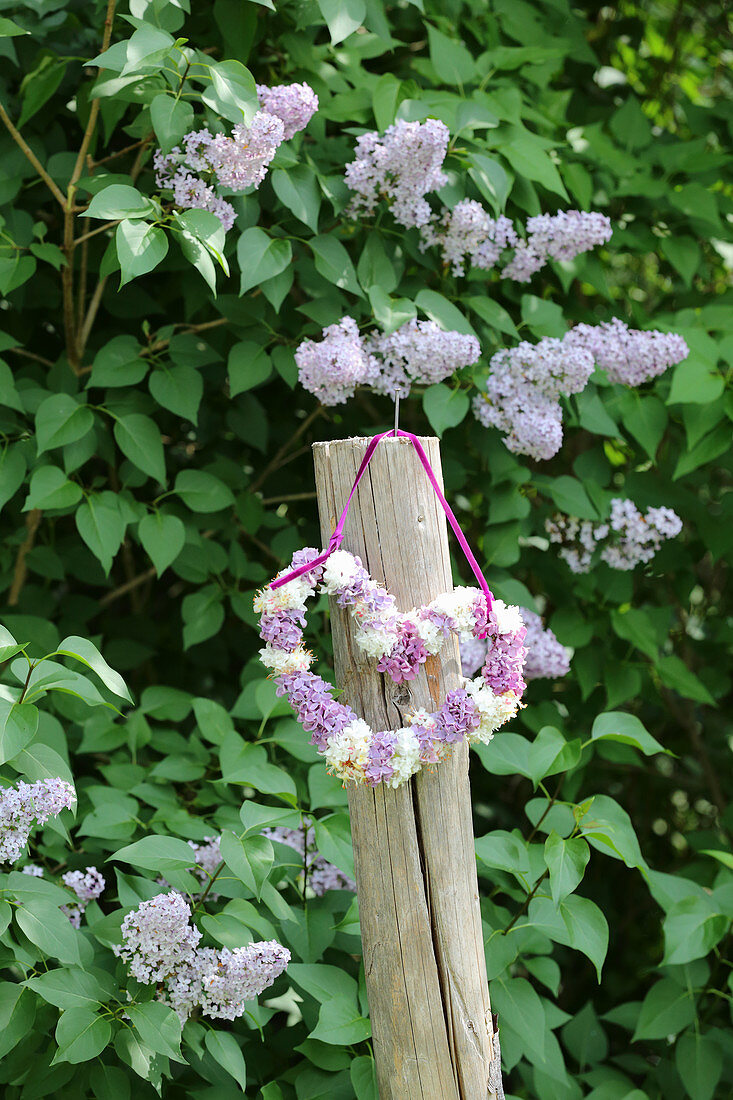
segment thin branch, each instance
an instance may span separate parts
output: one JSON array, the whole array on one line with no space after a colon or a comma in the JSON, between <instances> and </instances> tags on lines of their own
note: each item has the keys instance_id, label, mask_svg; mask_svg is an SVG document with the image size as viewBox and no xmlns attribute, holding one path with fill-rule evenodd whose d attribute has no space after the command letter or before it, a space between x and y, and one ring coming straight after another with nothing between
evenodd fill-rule
<instances>
[{"instance_id":1,"label":"thin branch","mask_svg":"<svg viewBox=\"0 0 733 1100\"><path fill-rule=\"evenodd\" d=\"M505 929L501 933L506 936L512 928L528 908L531 901L534 897L541 884L548 878L550 870L546 869L537 881L517 912Z\"/></svg>"},{"instance_id":2,"label":"thin branch","mask_svg":"<svg viewBox=\"0 0 733 1100\"><path fill-rule=\"evenodd\" d=\"M26 520L27 533L24 542L20 545L16 559L11 587L8 598L8 605L12 607L17 606L22 589L26 579L27 573L26 557L34 545L37 532L43 512L39 509L32 509L28 514Z\"/></svg>"},{"instance_id":3,"label":"thin branch","mask_svg":"<svg viewBox=\"0 0 733 1100\"><path fill-rule=\"evenodd\" d=\"M292 435L280 448L272 460L250 486L250 492L256 492L268 478L278 467L290 448L319 416L324 415L323 407L319 404L305 419Z\"/></svg>"},{"instance_id":4,"label":"thin branch","mask_svg":"<svg viewBox=\"0 0 733 1100\"><path fill-rule=\"evenodd\" d=\"M36 155L23 138L12 122L1 102L0 105L0 116L11 136L46 184L64 210L66 206L66 198L61 190L45 169Z\"/></svg>"},{"instance_id":5,"label":"thin branch","mask_svg":"<svg viewBox=\"0 0 733 1100\"><path fill-rule=\"evenodd\" d=\"M81 358L83 354L100 305L108 277L106 276L99 280L93 293L78 337L79 357Z\"/></svg>"},{"instance_id":6,"label":"thin branch","mask_svg":"<svg viewBox=\"0 0 733 1100\"><path fill-rule=\"evenodd\" d=\"M285 503L316 498L317 494L313 491L286 495L279 497L263 498L260 502L264 505Z\"/></svg>"},{"instance_id":7,"label":"thin branch","mask_svg":"<svg viewBox=\"0 0 733 1100\"><path fill-rule=\"evenodd\" d=\"M92 162L91 167L94 168L107 163L139 148L144 145L148 144L151 139L146 137L119 150L100 159Z\"/></svg>"},{"instance_id":8,"label":"thin branch","mask_svg":"<svg viewBox=\"0 0 733 1100\"><path fill-rule=\"evenodd\" d=\"M100 598L99 603L100 607L107 606L128 593L136 589L147 581L156 576L156 569L152 567L138 575L133 577L112 591Z\"/></svg>"},{"instance_id":9,"label":"thin branch","mask_svg":"<svg viewBox=\"0 0 733 1100\"><path fill-rule=\"evenodd\" d=\"M93 230L85 233L74 240L74 247L105 231L119 224L122 219L107 222Z\"/></svg>"},{"instance_id":10,"label":"thin branch","mask_svg":"<svg viewBox=\"0 0 733 1100\"><path fill-rule=\"evenodd\" d=\"M229 319L225 317L221 317L216 319L198 324L178 323L173 327L181 330L187 334L194 334L221 326L229 323ZM141 352L142 355L151 354L163 349L169 345L171 337L155 341L155 342Z\"/></svg>"},{"instance_id":11,"label":"thin branch","mask_svg":"<svg viewBox=\"0 0 733 1100\"><path fill-rule=\"evenodd\" d=\"M249 532L238 522L239 529L245 537L260 549L260 551L280 566L284 565L284 559L272 551L270 547L256 536Z\"/></svg>"},{"instance_id":12,"label":"thin branch","mask_svg":"<svg viewBox=\"0 0 733 1100\"><path fill-rule=\"evenodd\" d=\"M83 322L86 297L88 262L88 233L83 239L81 255L80 271L77 292L77 300L76 304L77 308L76 326L77 334ZM89 219L84 219L84 225L88 227L89 223ZM73 242L75 247L78 242Z\"/></svg>"},{"instance_id":13,"label":"thin branch","mask_svg":"<svg viewBox=\"0 0 733 1100\"><path fill-rule=\"evenodd\" d=\"M6 350L12 353L38 362L50 368L55 365L51 360L22 348L14 347Z\"/></svg>"},{"instance_id":14,"label":"thin branch","mask_svg":"<svg viewBox=\"0 0 733 1100\"><path fill-rule=\"evenodd\" d=\"M73 195L76 189L76 184L82 174L87 153L95 128L100 106L100 98L95 98L91 104L89 116L67 191L67 207L72 205ZM100 53L104 53L109 47L111 39L116 4L116 0L108 0L104 26L103 38ZM99 71L103 71L103 66L100 66Z\"/></svg>"}]
</instances>

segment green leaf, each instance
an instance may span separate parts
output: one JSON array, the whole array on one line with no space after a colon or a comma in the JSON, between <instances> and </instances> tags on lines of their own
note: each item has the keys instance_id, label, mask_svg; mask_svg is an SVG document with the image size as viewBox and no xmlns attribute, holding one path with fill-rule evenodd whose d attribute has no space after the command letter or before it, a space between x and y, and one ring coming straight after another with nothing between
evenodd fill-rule
<instances>
[{"instance_id":1,"label":"green leaf","mask_svg":"<svg viewBox=\"0 0 733 1100\"><path fill-rule=\"evenodd\" d=\"M82 497L82 491L79 485L69 480L60 468L53 466L44 466L33 471L30 483L29 492L23 507L23 511L34 509L47 510L54 509L63 509L75 506Z\"/></svg>"},{"instance_id":2,"label":"green leaf","mask_svg":"<svg viewBox=\"0 0 733 1100\"><path fill-rule=\"evenodd\" d=\"M189 365L170 366L164 365L151 373L149 380L150 393L159 404L194 424L197 423L199 408L203 394L203 381L199 372Z\"/></svg>"},{"instance_id":3,"label":"green leaf","mask_svg":"<svg viewBox=\"0 0 733 1100\"><path fill-rule=\"evenodd\" d=\"M336 286L359 297L364 297L363 293L358 283L354 266L343 244L333 236L322 235L313 238L308 243L314 254L315 267L319 274Z\"/></svg>"},{"instance_id":4,"label":"green leaf","mask_svg":"<svg viewBox=\"0 0 733 1100\"><path fill-rule=\"evenodd\" d=\"M132 186L124 184L112 184L94 195L88 207L84 212L84 217L105 220L127 219L133 221L154 216L157 209L155 203Z\"/></svg>"},{"instance_id":5,"label":"green leaf","mask_svg":"<svg viewBox=\"0 0 733 1100\"><path fill-rule=\"evenodd\" d=\"M23 483L26 469L26 462L20 448L16 446L6 446L0 454L0 509L12 498Z\"/></svg>"},{"instance_id":6,"label":"green leaf","mask_svg":"<svg viewBox=\"0 0 733 1100\"><path fill-rule=\"evenodd\" d=\"M713 1100L723 1067L723 1057L720 1047L713 1037L692 1029L682 1035L676 1044L675 1053L676 1067L691 1100Z\"/></svg>"},{"instance_id":7,"label":"green leaf","mask_svg":"<svg viewBox=\"0 0 733 1100\"><path fill-rule=\"evenodd\" d=\"M568 195L558 171L543 144L542 139L520 127L512 127L508 140L501 148L501 152L519 177L537 182L550 191L568 201Z\"/></svg>"},{"instance_id":8,"label":"green leaf","mask_svg":"<svg viewBox=\"0 0 733 1100\"><path fill-rule=\"evenodd\" d=\"M141 221L122 220L118 226L116 232L116 248L121 270L120 288L132 280L151 271L161 263L168 251L168 239L163 229Z\"/></svg>"},{"instance_id":9,"label":"green leaf","mask_svg":"<svg viewBox=\"0 0 733 1100\"><path fill-rule=\"evenodd\" d=\"M470 400L467 393L459 389L452 389L444 383L438 383L428 387L423 394L423 407L429 422L437 435L442 436L445 430L455 427L463 421L470 408Z\"/></svg>"},{"instance_id":10,"label":"green leaf","mask_svg":"<svg viewBox=\"0 0 733 1100\"><path fill-rule=\"evenodd\" d=\"M415 303L429 318L446 331L456 331L466 334L475 336L474 330L459 309L451 302L442 295L432 290L421 289L415 297Z\"/></svg>"},{"instance_id":11,"label":"green leaf","mask_svg":"<svg viewBox=\"0 0 733 1100\"><path fill-rule=\"evenodd\" d=\"M284 770L269 763L267 753L264 747L246 742L235 732L231 732L225 738L220 751L221 770L224 781L228 783L239 783L248 785L265 794L273 794L292 805L296 805L296 788L292 778Z\"/></svg>"},{"instance_id":12,"label":"green leaf","mask_svg":"<svg viewBox=\"0 0 733 1100\"><path fill-rule=\"evenodd\" d=\"M547 491L558 509L570 515L583 519L597 520L600 518L597 510L591 501L583 484L580 480L566 475L561 476L541 483L543 490Z\"/></svg>"},{"instance_id":13,"label":"green leaf","mask_svg":"<svg viewBox=\"0 0 733 1100\"><path fill-rule=\"evenodd\" d=\"M227 60L210 66L209 71L211 83L201 95L202 101L216 113L234 123L250 122L259 107L257 96L255 81L248 69L237 60Z\"/></svg>"},{"instance_id":14,"label":"green leaf","mask_svg":"<svg viewBox=\"0 0 733 1100\"><path fill-rule=\"evenodd\" d=\"M24 648L27 643L18 643L14 637L6 627L0 625L0 662L5 662L14 656Z\"/></svg>"},{"instance_id":15,"label":"green leaf","mask_svg":"<svg viewBox=\"0 0 733 1100\"><path fill-rule=\"evenodd\" d=\"M173 95L162 93L154 97L150 105L150 114L153 127L159 145L163 153L167 153L180 141L184 134L193 130L194 113L192 104L182 99L176 99Z\"/></svg>"},{"instance_id":16,"label":"green leaf","mask_svg":"<svg viewBox=\"0 0 733 1100\"><path fill-rule=\"evenodd\" d=\"M377 82L372 93L372 106L377 129L382 132L395 121L397 107L400 99L402 82L391 73L384 73Z\"/></svg>"},{"instance_id":17,"label":"green leaf","mask_svg":"<svg viewBox=\"0 0 733 1100\"><path fill-rule=\"evenodd\" d=\"M585 868L590 858L590 851L587 843L581 836L565 839L552 830L545 842L544 849L545 862L550 874L550 883L553 900L556 904L573 892L583 878Z\"/></svg>"},{"instance_id":18,"label":"green leaf","mask_svg":"<svg viewBox=\"0 0 733 1100\"><path fill-rule=\"evenodd\" d=\"M234 498L229 488L219 479L204 470L182 470L177 476L174 491L192 511L199 513L209 513L219 511L234 504Z\"/></svg>"},{"instance_id":19,"label":"green leaf","mask_svg":"<svg viewBox=\"0 0 733 1100\"><path fill-rule=\"evenodd\" d=\"M365 0L318 0L318 6L329 30L332 46L340 43L355 31L363 24L367 10Z\"/></svg>"},{"instance_id":20,"label":"green leaf","mask_svg":"<svg viewBox=\"0 0 733 1100\"><path fill-rule=\"evenodd\" d=\"M591 740L608 740L630 745L641 750L645 755L649 756L668 751L647 731L641 722L636 716L620 712L609 712L596 716L591 732Z\"/></svg>"},{"instance_id":21,"label":"green leaf","mask_svg":"<svg viewBox=\"0 0 733 1100\"><path fill-rule=\"evenodd\" d=\"M232 1033L211 1029L206 1032L205 1040L206 1048L212 1057L240 1086L244 1093L246 1085L246 1064L240 1047L235 1037Z\"/></svg>"},{"instance_id":22,"label":"green leaf","mask_svg":"<svg viewBox=\"0 0 733 1100\"><path fill-rule=\"evenodd\" d=\"M27 980L26 985L49 1003L60 1009L84 1008L91 1010L104 1004L118 994L118 986L112 976L101 970L88 971L69 967L65 967L49 971Z\"/></svg>"},{"instance_id":23,"label":"green leaf","mask_svg":"<svg viewBox=\"0 0 733 1100\"><path fill-rule=\"evenodd\" d=\"M492 1009L498 1013L504 1026L524 1037L524 1044L528 1055L535 1064L545 1063L547 1056L547 1027L543 1003L537 992L524 977L498 978L492 984Z\"/></svg>"},{"instance_id":24,"label":"green leaf","mask_svg":"<svg viewBox=\"0 0 733 1100\"><path fill-rule=\"evenodd\" d=\"M576 807L574 811L577 823L591 846L613 857L622 859L628 867L647 870L631 820L628 814L618 802L606 795L596 795L585 800L581 807Z\"/></svg>"},{"instance_id":25,"label":"green leaf","mask_svg":"<svg viewBox=\"0 0 733 1100\"><path fill-rule=\"evenodd\" d=\"M355 878L353 850L349 814L344 812L338 812L313 821L316 845L322 856L337 867L351 878Z\"/></svg>"},{"instance_id":26,"label":"green leaf","mask_svg":"<svg viewBox=\"0 0 733 1100\"><path fill-rule=\"evenodd\" d=\"M59 59L45 54L32 72L26 74L21 83L21 90L23 95L21 113L17 124L19 129L41 109L56 92L65 74L67 66L67 59Z\"/></svg>"},{"instance_id":27,"label":"green leaf","mask_svg":"<svg viewBox=\"0 0 733 1100\"><path fill-rule=\"evenodd\" d=\"M697 469L701 466L712 462L729 451L732 444L730 426L726 424L722 424L702 439L685 454L681 455L678 460L672 477L673 481Z\"/></svg>"},{"instance_id":28,"label":"green leaf","mask_svg":"<svg viewBox=\"0 0 733 1100\"><path fill-rule=\"evenodd\" d=\"M125 523L117 507L112 507L98 494L91 494L75 513L76 526L83 540L102 565L104 571L108 574L114 558L123 540L125 531Z\"/></svg>"},{"instance_id":29,"label":"green leaf","mask_svg":"<svg viewBox=\"0 0 733 1100\"><path fill-rule=\"evenodd\" d=\"M469 50L461 43L443 34L428 23L427 28L431 62L441 82L453 86L461 87L473 81L476 76L476 66Z\"/></svg>"},{"instance_id":30,"label":"green leaf","mask_svg":"<svg viewBox=\"0 0 733 1100\"><path fill-rule=\"evenodd\" d=\"M607 953L609 934L608 925L603 913L597 905L588 899L572 894L560 901L557 907L551 898L535 897L530 904L529 913L530 922L556 942L572 947L586 955L594 965L600 983L603 963Z\"/></svg>"},{"instance_id":31,"label":"green leaf","mask_svg":"<svg viewBox=\"0 0 733 1100\"><path fill-rule=\"evenodd\" d=\"M224 621L223 593L218 585L207 585L197 591L189 594L182 601L181 610L183 622L183 631L184 649L187 649L208 639L219 632Z\"/></svg>"},{"instance_id":32,"label":"green leaf","mask_svg":"<svg viewBox=\"0 0 733 1100\"><path fill-rule=\"evenodd\" d=\"M161 484L165 484L165 458L160 432L154 420L137 412L116 418L114 425L114 437L123 454L138 468Z\"/></svg>"},{"instance_id":33,"label":"green leaf","mask_svg":"<svg viewBox=\"0 0 733 1100\"><path fill-rule=\"evenodd\" d=\"M662 1039L678 1033L694 1021L696 1015L694 998L689 988L667 978L662 978L653 985L646 995L641 1005L635 1031L632 1041Z\"/></svg>"},{"instance_id":34,"label":"green leaf","mask_svg":"<svg viewBox=\"0 0 733 1100\"><path fill-rule=\"evenodd\" d=\"M28 30L23 28L12 20L4 17L0 17L0 37L11 37L31 34Z\"/></svg>"},{"instance_id":35,"label":"green leaf","mask_svg":"<svg viewBox=\"0 0 733 1100\"><path fill-rule=\"evenodd\" d=\"M657 450L662 439L668 422L668 413L662 402L653 395L641 395L635 392L624 396L624 402L622 406L622 418L624 425L631 435L644 449L650 458L654 460Z\"/></svg>"},{"instance_id":36,"label":"green leaf","mask_svg":"<svg viewBox=\"0 0 733 1100\"><path fill-rule=\"evenodd\" d=\"M55 1032L58 1049L52 1063L67 1062L74 1064L91 1061L105 1049L111 1037L111 1026L109 1020L86 1008L69 1008L61 1014Z\"/></svg>"},{"instance_id":37,"label":"green leaf","mask_svg":"<svg viewBox=\"0 0 733 1100\"><path fill-rule=\"evenodd\" d=\"M140 355L141 348L137 340L130 335L121 335L113 338L105 344L95 356L88 386L109 387L119 387L135 385L143 379L148 369L148 364Z\"/></svg>"},{"instance_id":38,"label":"green leaf","mask_svg":"<svg viewBox=\"0 0 733 1100\"><path fill-rule=\"evenodd\" d=\"M370 1055L361 1055L352 1059L350 1063L350 1077L356 1100L379 1100L375 1061Z\"/></svg>"},{"instance_id":39,"label":"green leaf","mask_svg":"<svg viewBox=\"0 0 733 1100\"><path fill-rule=\"evenodd\" d=\"M251 341L240 341L231 348L228 361L228 373L230 388L230 396L235 396L265 382L272 375L272 363L269 355L261 346Z\"/></svg>"},{"instance_id":40,"label":"green leaf","mask_svg":"<svg viewBox=\"0 0 733 1100\"><path fill-rule=\"evenodd\" d=\"M15 920L22 931L44 954L61 962L82 966L91 952L88 943L70 923L67 916L54 904L45 900L39 900L30 905L25 905L15 910ZM84 959L81 953L85 950Z\"/></svg>"},{"instance_id":41,"label":"green leaf","mask_svg":"<svg viewBox=\"0 0 733 1100\"><path fill-rule=\"evenodd\" d=\"M194 862L192 850L186 842L176 837L157 835L149 835L134 843L120 849L108 858L115 861L125 862L138 868L165 873L167 869L173 870L190 868Z\"/></svg>"},{"instance_id":42,"label":"green leaf","mask_svg":"<svg viewBox=\"0 0 733 1100\"><path fill-rule=\"evenodd\" d=\"M708 404L714 402L724 391L725 381L713 362L692 353L690 357L675 367L670 391L666 401L667 405L679 403Z\"/></svg>"},{"instance_id":43,"label":"green leaf","mask_svg":"<svg viewBox=\"0 0 733 1100\"><path fill-rule=\"evenodd\" d=\"M317 233L319 212L321 203L321 194L316 175L307 164L297 164L287 170L279 169L273 170L271 178L274 191L285 207L289 210L302 222Z\"/></svg>"},{"instance_id":44,"label":"green leaf","mask_svg":"<svg viewBox=\"0 0 733 1100\"><path fill-rule=\"evenodd\" d=\"M473 152L470 157L471 166L468 173L484 197L488 200L496 214L503 213L512 184L512 179L499 161L482 154Z\"/></svg>"},{"instance_id":45,"label":"green leaf","mask_svg":"<svg viewBox=\"0 0 733 1100\"><path fill-rule=\"evenodd\" d=\"M184 546L186 537L185 524L176 516L162 513L158 510L141 518L138 528L138 535L143 547L153 563L159 576L177 558Z\"/></svg>"},{"instance_id":46,"label":"green leaf","mask_svg":"<svg viewBox=\"0 0 733 1100\"><path fill-rule=\"evenodd\" d=\"M98 650L91 641L77 636L68 636L59 645L54 655L59 654L74 658L92 670L110 691L132 703L133 699L121 675L111 668Z\"/></svg>"},{"instance_id":47,"label":"green leaf","mask_svg":"<svg viewBox=\"0 0 733 1100\"><path fill-rule=\"evenodd\" d=\"M706 687L677 655L670 654L659 659L656 664L662 683L676 691L684 697L715 706L715 700Z\"/></svg>"},{"instance_id":48,"label":"green leaf","mask_svg":"<svg viewBox=\"0 0 733 1100\"><path fill-rule=\"evenodd\" d=\"M259 284L276 276L292 262L292 247L290 241L279 238L271 237L259 227L251 227L242 232L237 245L237 257L241 273L240 296Z\"/></svg>"},{"instance_id":49,"label":"green leaf","mask_svg":"<svg viewBox=\"0 0 733 1100\"><path fill-rule=\"evenodd\" d=\"M266 880L274 861L273 848L270 840L261 836L251 836L244 841L228 830L224 830L221 837L221 851L223 859L238 879L260 899L262 886Z\"/></svg>"},{"instance_id":50,"label":"green leaf","mask_svg":"<svg viewBox=\"0 0 733 1100\"><path fill-rule=\"evenodd\" d=\"M326 909L316 908L316 904L311 900L301 912L294 911L294 920L283 922L282 930L290 947L294 949L301 960L306 963L316 963L333 941L335 936L334 923L334 915ZM297 861L298 856L293 853Z\"/></svg>"},{"instance_id":51,"label":"green leaf","mask_svg":"<svg viewBox=\"0 0 733 1100\"><path fill-rule=\"evenodd\" d=\"M664 921L665 953L662 965L682 964L705 956L725 935L729 922L728 918L722 914L712 898L706 896L688 896L675 903L668 911Z\"/></svg>"},{"instance_id":52,"label":"green leaf","mask_svg":"<svg viewBox=\"0 0 733 1100\"><path fill-rule=\"evenodd\" d=\"M180 1051L181 1023L173 1009L157 1001L150 1001L143 1004L128 1006L127 1012L143 1043L152 1050L159 1054L185 1064L185 1060Z\"/></svg>"},{"instance_id":53,"label":"green leaf","mask_svg":"<svg viewBox=\"0 0 733 1100\"><path fill-rule=\"evenodd\" d=\"M12 760L33 740L38 729L39 715L36 707L28 703L13 703L5 699L0 699L0 764Z\"/></svg>"},{"instance_id":54,"label":"green leaf","mask_svg":"<svg viewBox=\"0 0 733 1100\"><path fill-rule=\"evenodd\" d=\"M700 247L697 241L690 237L681 235L675 235L662 239L660 246L662 253L679 273L688 287L692 285L693 278L698 268L702 255Z\"/></svg>"},{"instance_id":55,"label":"green leaf","mask_svg":"<svg viewBox=\"0 0 733 1100\"><path fill-rule=\"evenodd\" d=\"M488 324L499 331L518 338L518 332L508 312L500 305L492 299L485 297L471 296L463 301Z\"/></svg>"},{"instance_id":56,"label":"green leaf","mask_svg":"<svg viewBox=\"0 0 733 1100\"><path fill-rule=\"evenodd\" d=\"M530 873L530 866L526 843L522 837L502 830L494 830L493 832L475 840L475 849L478 859L488 867L500 869L516 875L526 875Z\"/></svg>"},{"instance_id":57,"label":"green leaf","mask_svg":"<svg viewBox=\"0 0 733 1100\"><path fill-rule=\"evenodd\" d=\"M94 418L92 411L65 393L57 393L45 398L38 407L35 419L36 440L39 455L45 451L72 443L84 437L93 426Z\"/></svg>"},{"instance_id":58,"label":"green leaf","mask_svg":"<svg viewBox=\"0 0 733 1100\"><path fill-rule=\"evenodd\" d=\"M623 611L612 611L611 618L614 631L618 637L629 641L653 660L657 659L658 655L657 634L652 620L649 614L641 608L628 607Z\"/></svg>"},{"instance_id":59,"label":"green leaf","mask_svg":"<svg viewBox=\"0 0 733 1100\"><path fill-rule=\"evenodd\" d=\"M556 303L530 294L523 294L521 300L521 309L522 319L531 329L535 335L543 337L557 337L561 338L566 334L567 326L562 307Z\"/></svg>"}]
</instances>

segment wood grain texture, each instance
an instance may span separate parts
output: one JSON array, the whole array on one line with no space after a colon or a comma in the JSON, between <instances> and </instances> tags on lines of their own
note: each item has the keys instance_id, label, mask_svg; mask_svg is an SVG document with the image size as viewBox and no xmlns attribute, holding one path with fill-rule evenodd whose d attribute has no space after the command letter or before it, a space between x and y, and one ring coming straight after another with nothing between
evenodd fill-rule
<instances>
[{"instance_id":1,"label":"wood grain texture","mask_svg":"<svg viewBox=\"0 0 733 1100\"><path fill-rule=\"evenodd\" d=\"M490 1011L481 928L472 826L467 747L462 745L432 773L426 770L399 789L350 787L349 798L367 986L381 1100L485 1100L496 1095L488 1089L488 1068L493 1054ZM446 518L408 439L387 439L380 444L354 498L345 528L343 548L360 556L373 577L387 586L404 612L452 589ZM446 646L440 657L431 657L414 681L395 686L354 644L350 616L332 602L331 613L336 677L345 701L375 729L400 728L413 708L435 710L461 679L457 642ZM348 495L369 440L353 439L314 444L315 475L323 541L325 546ZM438 440L420 439L441 485L442 481Z\"/></svg>"}]
</instances>

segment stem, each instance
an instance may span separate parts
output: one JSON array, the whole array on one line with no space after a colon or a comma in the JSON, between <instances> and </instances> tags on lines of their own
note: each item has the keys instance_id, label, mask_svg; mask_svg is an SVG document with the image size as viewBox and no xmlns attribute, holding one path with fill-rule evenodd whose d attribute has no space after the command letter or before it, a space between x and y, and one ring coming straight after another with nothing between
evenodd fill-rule
<instances>
[{"instance_id":1,"label":"stem","mask_svg":"<svg viewBox=\"0 0 733 1100\"><path fill-rule=\"evenodd\" d=\"M323 407L319 404L305 419L287 441L283 444L269 464L265 467L264 471L260 474L250 486L250 492L256 492L269 476L278 466L281 460L285 455L293 443L295 443L313 422L317 418L324 413Z\"/></svg>"},{"instance_id":2,"label":"stem","mask_svg":"<svg viewBox=\"0 0 733 1100\"><path fill-rule=\"evenodd\" d=\"M198 900L193 907L192 912L192 917L196 912L203 904L215 881L225 866L225 862L223 860L217 868L211 877L206 887Z\"/></svg>"},{"instance_id":3,"label":"stem","mask_svg":"<svg viewBox=\"0 0 733 1100\"><path fill-rule=\"evenodd\" d=\"M274 504L279 504L289 502L316 498L316 493L312 491L286 495L280 497L264 498L260 501L263 505Z\"/></svg>"},{"instance_id":4,"label":"stem","mask_svg":"<svg viewBox=\"0 0 733 1100\"><path fill-rule=\"evenodd\" d=\"M64 210L66 206L66 199L63 193L47 172L36 155L23 138L12 122L1 102L0 105L0 117L8 130L13 139L36 170L38 174L48 187Z\"/></svg>"},{"instance_id":5,"label":"stem","mask_svg":"<svg viewBox=\"0 0 733 1100\"><path fill-rule=\"evenodd\" d=\"M28 514L26 520L27 535L24 541L19 548L15 564L12 584L8 598L8 605L12 607L17 605L27 574L26 557L34 545L36 534L42 515L41 509L32 509Z\"/></svg>"},{"instance_id":6,"label":"stem","mask_svg":"<svg viewBox=\"0 0 733 1100\"><path fill-rule=\"evenodd\" d=\"M100 233L104 232L109 229L119 224L122 219L108 222L99 227L94 230L85 233L74 240L74 246L77 246Z\"/></svg>"},{"instance_id":7,"label":"stem","mask_svg":"<svg viewBox=\"0 0 733 1100\"><path fill-rule=\"evenodd\" d=\"M505 929L501 933L506 936L519 919L526 911L531 901L542 883L549 875L549 871L547 868L537 881L531 891L526 897L522 905Z\"/></svg>"},{"instance_id":8,"label":"stem","mask_svg":"<svg viewBox=\"0 0 733 1100\"><path fill-rule=\"evenodd\" d=\"M99 601L100 608L108 605L130 592L134 590L156 575L156 568L151 566L148 570L131 578L117 588L103 596Z\"/></svg>"},{"instance_id":9,"label":"stem","mask_svg":"<svg viewBox=\"0 0 733 1100\"><path fill-rule=\"evenodd\" d=\"M50 368L56 365L50 360L37 354L21 348L9 348L7 350L15 354L38 362Z\"/></svg>"},{"instance_id":10,"label":"stem","mask_svg":"<svg viewBox=\"0 0 733 1100\"><path fill-rule=\"evenodd\" d=\"M100 107L100 100L96 97L91 104L89 116L68 188L67 195L67 204L71 207L74 192L76 191L76 183L82 174L87 153L94 131ZM111 37L116 4L116 0L108 0L104 26L103 38L100 53L104 53L109 48ZM99 71L104 71L101 65Z\"/></svg>"}]
</instances>

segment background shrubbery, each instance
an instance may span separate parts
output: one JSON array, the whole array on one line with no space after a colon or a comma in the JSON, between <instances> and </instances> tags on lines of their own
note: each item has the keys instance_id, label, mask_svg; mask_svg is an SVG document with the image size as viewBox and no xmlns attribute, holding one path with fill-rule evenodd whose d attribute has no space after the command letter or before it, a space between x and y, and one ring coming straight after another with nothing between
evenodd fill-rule
<instances>
[{"instance_id":1,"label":"background shrubbery","mask_svg":"<svg viewBox=\"0 0 733 1100\"><path fill-rule=\"evenodd\" d=\"M138 0L114 15L111 68L84 67L103 44L105 7L76 0L34 0L0 6L3 120L0 136L0 395L3 625L37 659L69 636L90 637L127 680L137 704L124 718L97 704L90 676L49 680L35 732L0 731L4 779L74 778L79 807L33 837L30 857L54 883L65 870L103 868L109 888L87 907L80 931L57 932L58 897L16 872L2 876L0 1079L8 1099L154 1096L228 1099L248 1075L248 1095L264 1100L375 1097L355 906L344 889L303 900L293 850L250 839L266 824L295 826L309 812L321 854L347 873L351 859L344 791L328 777L259 666L251 596L297 547L318 543L309 443L388 427L392 403L363 392L338 410L323 410L297 385L293 348L348 313L366 326L416 314L479 336L483 360L432 397L431 424L443 434L445 484L497 595L539 611L574 656L566 679L533 681L521 719L472 760L472 785L492 1000L500 1018L509 1094L542 1100L721 1099L733 1090L730 935L733 918L728 569L733 546L731 230L729 32L724 3L617 3L573 8L564 0L276 2ZM447 123L455 145L446 202L472 196L516 220L571 207L608 213L615 229L608 246L543 270L525 287L479 271L457 280L388 217L348 222L343 172L359 132L431 115ZM242 63L259 83L309 82L321 104L307 131L282 146L257 193L231 199L239 218L226 238L216 297L208 289L223 243L204 222L190 226L196 244L180 250L181 226L165 214L140 262L121 252L125 279L158 266L120 288L115 230L84 216L88 201L114 183L157 195L151 160L168 116L150 117L155 97L181 87L199 122L232 124L254 91ZM120 849L148 837L200 841L229 829L241 838L198 922L212 947L276 938L291 950L294 964L252 1013L234 1024L187 1022L180 1040L172 1015L126 1018L127 973L111 952L124 914L158 890L157 874L186 891L197 887L167 839L105 865ZM683 334L689 359L636 392L609 385L601 375L565 407L565 446L552 461L538 464L513 455L468 413L467 388L497 349L614 317ZM646 567L573 577L545 538L544 520L557 509L597 520L613 495L676 509L685 527ZM431 430L418 396L402 404L403 427ZM325 602L312 623L323 660L330 646ZM5 683L15 688L14 656L5 651Z\"/></svg>"}]
</instances>

